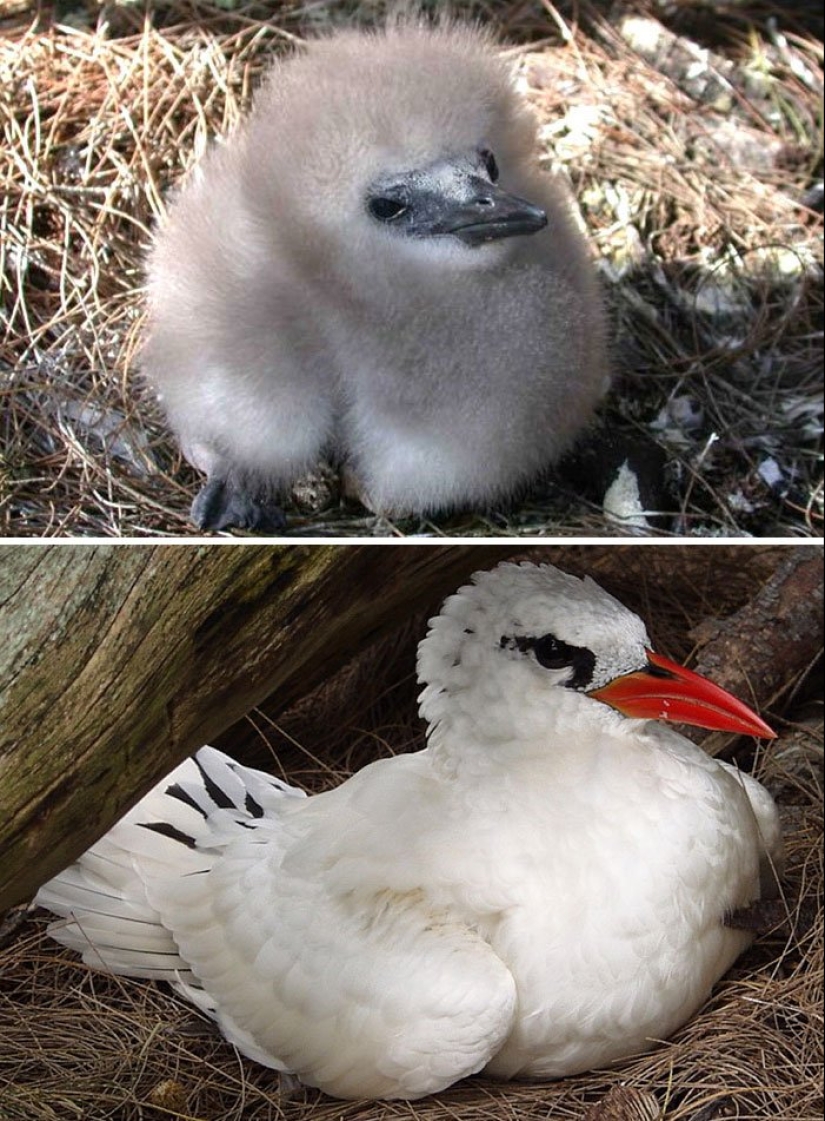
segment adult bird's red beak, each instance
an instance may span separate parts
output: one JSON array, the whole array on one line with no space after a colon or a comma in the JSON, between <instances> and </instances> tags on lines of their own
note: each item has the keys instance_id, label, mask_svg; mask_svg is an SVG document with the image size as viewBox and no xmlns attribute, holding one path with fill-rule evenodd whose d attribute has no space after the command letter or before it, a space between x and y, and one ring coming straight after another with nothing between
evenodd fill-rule
<instances>
[{"instance_id":1,"label":"adult bird's red beak","mask_svg":"<svg viewBox=\"0 0 825 1121\"><path fill-rule=\"evenodd\" d=\"M617 677L602 688L592 691L588 695L609 705L629 717L657 719L686 724L709 729L747 734L767 738L776 738L776 733L747 706L729 693L703 677L647 649L648 665L643 669Z\"/></svg>"}]
</instances>

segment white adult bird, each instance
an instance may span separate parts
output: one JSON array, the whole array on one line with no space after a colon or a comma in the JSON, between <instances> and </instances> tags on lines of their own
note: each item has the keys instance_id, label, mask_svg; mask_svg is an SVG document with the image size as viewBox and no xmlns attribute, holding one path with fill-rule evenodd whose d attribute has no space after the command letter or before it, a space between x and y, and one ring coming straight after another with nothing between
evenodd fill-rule
<instances>
[{"instance_id":1,"label":"white adult bird","mask_svg":"<svg viewBox=\"0 0 825 1121\"><path fill-rule=\"evenodd\" d=\"M692 1015L754 935L731 925L731 915L754 904L782 861L777 809L765 788L650 717L771 737L769 727L733 696L652 651L642 621L594 583L545 566L503 564L449 598L419 648L420 711L430 726L425 750L374 762L333 790L311 797L206 747L175 770L80 860L41 889L38 902L70 920L49 928L57 939L80 950L88 963L133 976L164 978L213 1018L242 1053L338 1097L417 1099L478 1071L499 1078L555 1078L619 1060L662 1041Z\"/></svg>"},{"instance_id":2,"label":"white adult bird","mask_svg":"<svg viewBox=\"0 0 825 1121\"><path fill-rule=\"evenodd\" d=\"M244 125L222 145L213 147L172 206L149 266L149 325L142 363L189 460L208 477L193 505L193 520L203 528L277 529L284 525L277 495L326 456L342 464L350 489L377 513L405 514L496 502L533 479L571 446L609 384L602 304L585 240L573 220L568 192L560 178L536 168L536 124L515 91L508 68L480 30L447 25L435 29L409 24L377 33L339 32L272 68Z\"/></svg>"}]
</instances>

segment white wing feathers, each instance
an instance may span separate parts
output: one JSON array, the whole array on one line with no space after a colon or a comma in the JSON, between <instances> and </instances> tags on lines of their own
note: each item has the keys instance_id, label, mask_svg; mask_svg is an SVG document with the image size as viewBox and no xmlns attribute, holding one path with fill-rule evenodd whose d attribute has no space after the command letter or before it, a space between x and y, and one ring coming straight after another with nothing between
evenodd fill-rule
<instances>
[{"instance_id":1,"label":"white wing feathers","mask_svg":"<svg viewBox=\"0 0 825 1121\"><path fill-rule=\"evenodd\" d=\"M87 963L118 973L164 980L218 1022L225 1036L249 1057L276 1069L295 1071L306 1082L342 1097L420 1097L483 1068L512 1029L516 997L513 975L481 935L430 902L422 890L393 889L376 873L361 890L353 888L339 846L341 825L352 842L357 834L381 864L364 808L343 806L327 827L319 798L306 801L301 791L231 761L213 749L202 749L158 785L79 861L42 888L35 901L65 917L48 929L57 940L80 951ZM306 853L314 854L314 876L306 875Z\"/></svg>"},{"instance_id":2,"label":"white wing feathers","mask_svg":"<svg viewBox=\"0 0 825 1121\"><path fill-rule=\"evenodd\" d=\"M750 775L721 760L717 760L720 766L733 775L744 790L753 813L762 843L762 851L760 855L760 882L762 898L775 898L781 889L779 885L784 869L784 847L781 824L776 803L764 786Z\"/></svg>"},{"instance_id":3,"label":"white wing feathers","mask_svg":"<svg viewBox=\"0 0 825 1121\"><path fill-rule=\"evenodd\" d=\"M263 773L242 767L210 748L205 748L176 768L82 857L41 888L34 901L65 919L49 926L49 933L64 945L79 951L88 964L133 976L193 982L187 962L182 959L174 936L150 901L148 885L151 881L177 880L209 870L224 847L253 824L269 824L272 819L263 817L286 797L304 797L303 793Z\"/></svg>"}]
</instances>

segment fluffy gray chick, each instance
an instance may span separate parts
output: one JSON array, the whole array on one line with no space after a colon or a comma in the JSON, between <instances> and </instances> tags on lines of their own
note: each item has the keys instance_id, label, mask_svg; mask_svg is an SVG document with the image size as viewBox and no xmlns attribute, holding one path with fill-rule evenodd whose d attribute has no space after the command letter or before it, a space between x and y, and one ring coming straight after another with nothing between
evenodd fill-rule
<instances>
[{"instance_id":1,"label":"fluffy gray chick","mask_svg":"<svg viewBox=\"0 0 825 1121\"><path fill-rule=\"evenodd\" d=\"M514 90L509 70L484 34L468 27L407 25L376 33L346 31L311 44L308 51L273 66L244 125L227 142L213 146L173 204L150 257L150 317L142 368L159 395L187 459L208 476L191 512L203 530L238 526L267 531L284 526L276 495L326 456L341 464L361 502L376 512L397 516L465 506L485 506L507 497L568 450L608 385L604 320L595 275L563 184L535 167L536 124Z\"/></svg>"}]
</instances>

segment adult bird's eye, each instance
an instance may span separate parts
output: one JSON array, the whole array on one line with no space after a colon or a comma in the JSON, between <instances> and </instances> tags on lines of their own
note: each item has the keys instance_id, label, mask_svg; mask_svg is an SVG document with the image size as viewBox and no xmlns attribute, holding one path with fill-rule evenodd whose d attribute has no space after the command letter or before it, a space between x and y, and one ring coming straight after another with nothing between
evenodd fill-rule
<instances>
[{"instance_id":1,"label":"adult bird's eye","mask_svg":"<svg viewBox=\"0 0 825 1121\"><path fill-rule=\"evenodd\" d=\"M373 217L382 222L390 222L402 216L408 208L404 202L395 198L384 196L376 196L369 199L368 210Z\"/></svg>"},{"instance_id":2,"label":"adult bird's eye","mask_svg":"<svg viewBox=\"0 0 825 1121\"><path fill-rule=\"evenodd\" d=\"M552 634L547 634L535 640L533 647L536 659L541 666L550 669L559 669L571 665L571 649L567 644L559 642Z\"/></svg>"},{"instance_id":3,"label":"adult bird's eye","mask_svg":"<svg viewBox=\"0 0 825 1121\"><path fill-rule=\"evenodd\" d=\"M494 154L489 149L483 149L480 154L486 170L491 182L495 183L499 177L499 169Z\"/></svg>"}]
</instances>

